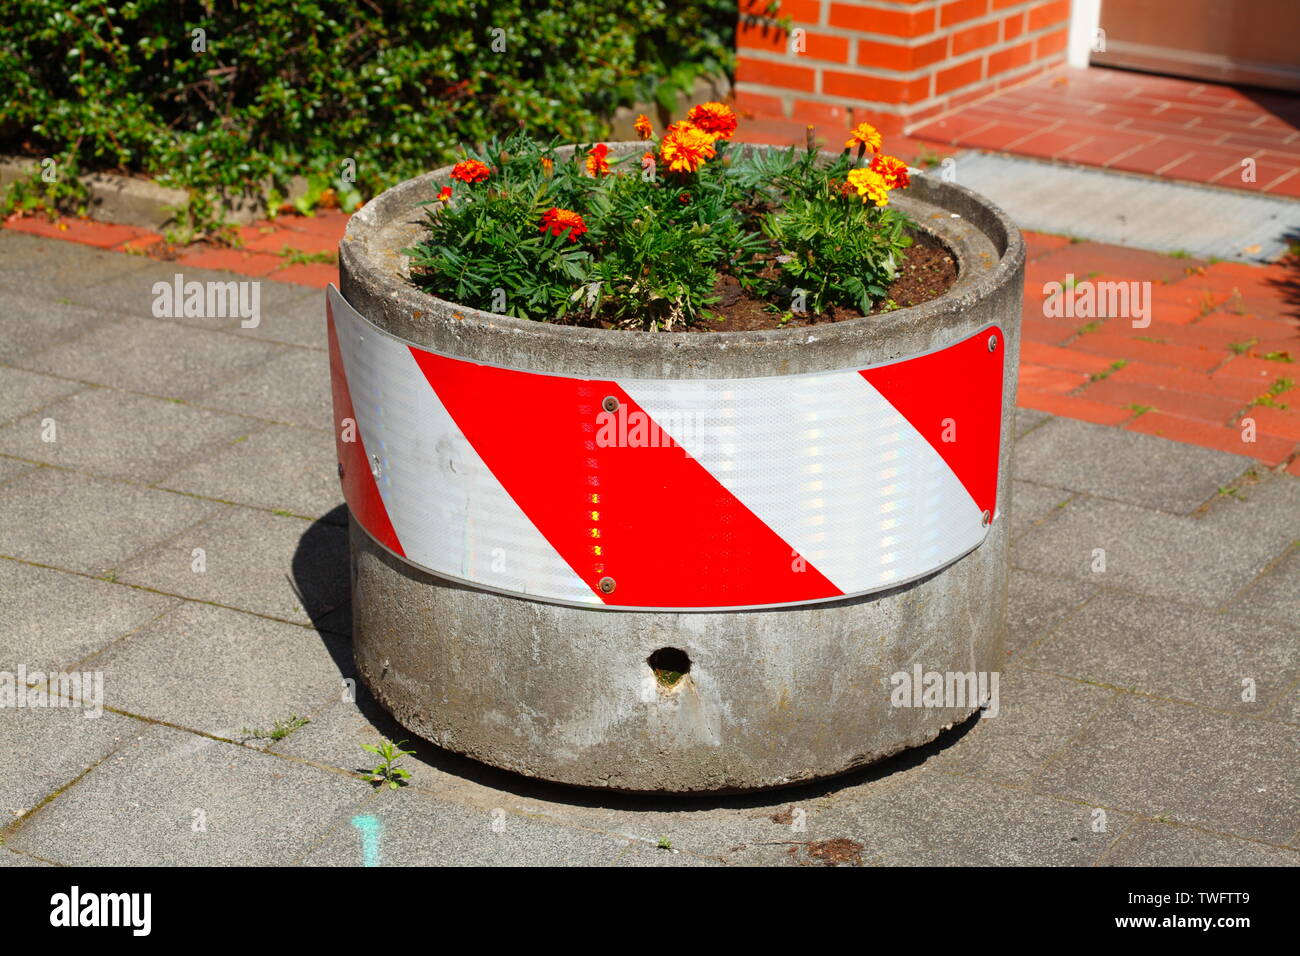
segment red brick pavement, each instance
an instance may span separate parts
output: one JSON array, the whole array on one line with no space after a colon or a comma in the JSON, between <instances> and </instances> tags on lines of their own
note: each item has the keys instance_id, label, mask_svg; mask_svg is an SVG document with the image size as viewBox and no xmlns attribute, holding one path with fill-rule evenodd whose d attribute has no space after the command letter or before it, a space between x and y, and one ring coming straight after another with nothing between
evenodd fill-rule
<instances>
[{"instance_id":1,"label":"red brick pavement","mask_svg":"<svg viewBox=\"0 0 1300 956\"><path fill-rule=\"evenodd\" d=\"M1300 196L1300 97L1111 69L1066 69L983 99L909 130L910 136L952 148L971 147L1294 197ZM1253 160L1253 181L1243 179L1243 160Z\"/></svg>"}]
</instances>

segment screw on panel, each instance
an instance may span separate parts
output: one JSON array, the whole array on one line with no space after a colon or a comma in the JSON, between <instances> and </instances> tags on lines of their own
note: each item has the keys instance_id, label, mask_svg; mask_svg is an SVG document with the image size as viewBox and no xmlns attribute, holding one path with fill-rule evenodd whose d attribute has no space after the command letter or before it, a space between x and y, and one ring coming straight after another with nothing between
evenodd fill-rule
<instances>
[{"instance_id":1,"label":"screw on panel","mask_svg":"<svg viewBox=\"0 0 1300 956\"><path fill-rule=\"evenodd\" d=\"M996 350L998 345L998 340L996 334L989 335L988 344L988 349L991 353Z\"/></svg>"},{"instance_id":2,"label":"screw on panel","mask_svg":"<svg viewBox=\"0 0 1300 956\"><path fill-rule=\"evenodd\" d=\"M342 478L344 475L344 464L340 461L337 465L337 469L338 477Z\"/></svg>"},{"instance_id":3,"label":"screw on panel","mask_svg":"<svg viewBox=\"0 0 1300 956\"><path fill-rule=\"evenodd\" d=\"M981 523L982 527L988 527L991 522L991 513L987 510L983 510L981 517Z\"/></svg>"},{"instance_id":4,"label":"screw on panel","mask_svg":"<svg viewBox=\"0 0 1300 956\"><path fill-rule=\"evenodd\" d=\"M601 592L607 594L612 593L615 589L616 584L614 578L606 576L599 579L598 586Z\"/></svg>"},{"instance_id":5,"label":"screw on panel","mask_svg":"<svg viewBox=\"0 0 1300 956\"><path fill-rule=\"evenodd\" d=\"M602 406L605 411L613 413L617 411L619 407L619 403L618 399L612 396L608 396L603 399Z\"/></svg>"}]
</instances>

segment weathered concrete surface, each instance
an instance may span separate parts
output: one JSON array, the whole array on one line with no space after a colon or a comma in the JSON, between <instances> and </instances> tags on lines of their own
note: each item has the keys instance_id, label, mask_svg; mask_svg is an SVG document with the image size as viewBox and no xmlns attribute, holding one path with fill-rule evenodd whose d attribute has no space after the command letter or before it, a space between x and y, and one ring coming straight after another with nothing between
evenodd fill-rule
<instances>
[{"instance_id":1,"label":"weathered concrete surface","mask_svg":"<svg viewBox=\"0 0 1300 956\"><path fill-rule=\"evenodd\" d=\"M814 329L694 335L579 329L488 314L435 299L412 287L403 250L420 238L423 202L446 180L449 168L395 187L354 215L341 248L341 291L363 315L402 338L455 357L520 369L607 378L720 378L782 375L866 366L948 345L996 322L1003 330L1005 358L998 515L985 542L971 554L922 580L880 594L809 607L718 613L625 612L553 605L488 592L424 574L388 554L352 524L353 618L358 674L405 727L448 749L534 777L591 787L658 792L730 791L779 786L831 776L933 739L976 709L975 700L954 708L897 708L890 704L890 675L898 671L989 672L999 669L1004 628L1012 445L1024 254L1020 233L998 210L962 188L919 176L902 205L919 224L942 237L960 260L960 278L949 294L918 307ZM691 673L670 691L660 690L646 659L660 647L686 651ZM616 154L640 148L639 144L615 144Z\"/></svg>"}]
</instances>

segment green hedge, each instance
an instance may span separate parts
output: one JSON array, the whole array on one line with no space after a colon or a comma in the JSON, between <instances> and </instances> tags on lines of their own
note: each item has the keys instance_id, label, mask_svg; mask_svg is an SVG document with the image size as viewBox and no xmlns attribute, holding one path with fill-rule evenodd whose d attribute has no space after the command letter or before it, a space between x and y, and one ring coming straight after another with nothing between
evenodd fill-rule
<instances>
[{"instance_id":1,"label":"green hedge","mask_svg":"<svg viewBox=\"0 0 1300 956\"><path fill-rule=\"evenodd\" d=\"M572 142L600 137L613 107L638 101L668 101L698 76L731 72L736 0L569 0L562 2L435 0L316 2L298 0L85 2L64 0L5 0L0 42L0 149L56 158L59 183L26 183L13 190L7 204L33 206L77 198L74 173L93 169L139 172L194 193L182 219L190 233L209 230L216 220L216 196L261 194L268 180L281 195L294 174L310 178L309 204L331 187L347 206L411 175L448 162L467 145L521 126ZM203 29L207 52L195 52L193 30ZM355 183L344 177L347 159L355 162Z\"/></svg>"}]
</instances>

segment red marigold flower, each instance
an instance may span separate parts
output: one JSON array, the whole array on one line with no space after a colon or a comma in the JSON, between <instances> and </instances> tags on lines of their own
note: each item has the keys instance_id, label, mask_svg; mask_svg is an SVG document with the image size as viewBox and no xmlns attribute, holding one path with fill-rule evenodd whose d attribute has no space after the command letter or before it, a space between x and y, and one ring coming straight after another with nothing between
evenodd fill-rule
<instances>
[{"instance_id":1,"label":"red marigold flower","mask_svg":"<svg viewBox=\"0 0 1300 956\"><path fill-rule=\"evenodd\" d=\"M716 137L687 121L683 121L669 128L661 141L660 148L661 156L672 172L695 172L709 159L716 155L714 144Z\"/></svg>"},{"instance_id":2,"label":"red marigold flower","mask_svg":"<svg viewBox=\"0 0 1300 956\"><path fill-rule=\"evenodd\" d=\"M586 163L586 168L589 175L596 177L609 174L610 167L606 157L608 153L608 146L602 143L595 146L590 150Z\"/></svg>"},{"instance_id":3,"label":"red marigold flower","mask_svg":"<svg viewBox=\"0 0 1300 956\"><path fill-rule=\"evenodd\" d=\"M589 229L579 213L570 210L553 207L543 214L542 223L539 231L544 232L550 231L551 235L558 236L564 234L567 230L569 241L574 241Z\"/></svg>"},{"instance_id":4,"label":"red marigold flower","mask_svg":"<svg viewBox=\"0 0 1300 956\"><path fill-rule=\"evenodd\" d=\"M642 141L651 138L653 134L653 130L650 119L644 114L639 114L634 123L634 128Z\"/></svg>"},{"instance_id":5,"label":"red marigold flower","mask_svg":"<svg viewBox=\"0 0 1300 956\"><path fill-rule=\"evenodd\" d=\"M694 107L688 112L687 121L717 139L730 139L737 127L736 113L730 107L718 102L708 102Z\"/></svg>"},{"instance_id":6,"label":"red marigold flower","mask_svg":"<svg viewBox=\"0 0 1300 956\"><path fill-rule=\"evenodd\" d=\"M490 174L489 166L478 160L470 159L455 164L451 174L452 178L470 184L487 179Z\"/></svg>"},{"instance_id":7,"label":"red marigold flower","mask_svg":"<svg viewBox=\"0 0 1300 956\"><path fill-rule=\"evenodd\" d=\"M865 122L860 124L852 130L845 144L846 150L858 146L868 148L873 152L877 152L880 148L882 141L881 135L876 128Z\"/></svg>"},{"instance_id":8,"label":"red marigold flower","mask_svg":"<svg viewBox=\"0 0 1300 956\"><path fill-rule=\"evenodd\" d=\"M452 197L452 188L449 186L443 186L440 191L437 198L440 201L446 202Z\"/></svg>"},{"instance_id":9,"label":"red marigold flower","mask_svg":"<svg viewBox=\"0 0 1300 956\"><path fill-rule=\"evenodd\" d=\"M906 163L894 157L881 154L877 154L871 159L870 168L880 174L890 189L899 188L907 188L910 184L910 177Z\"/></svg>"}]
</instances>

